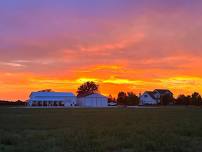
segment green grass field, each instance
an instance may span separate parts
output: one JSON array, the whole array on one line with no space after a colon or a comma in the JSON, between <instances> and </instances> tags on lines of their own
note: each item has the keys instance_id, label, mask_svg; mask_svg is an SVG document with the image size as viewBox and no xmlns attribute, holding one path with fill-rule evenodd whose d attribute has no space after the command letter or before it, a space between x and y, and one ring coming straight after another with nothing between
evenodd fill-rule
<instances>
[{"instance_id":1,"label":"green grass field","mask_svg":"<svg viewBox=\"0 0 202 152\"><path fill-rule=\"evenodd\" d=\"M202 152L202 108L185 107L169 108L145 109L121 109L117 108L109 109L42 109L5 108L0 108L0 152L95 152L150 152L154 151L163 152Z\"/></svg>"}]
</instances>

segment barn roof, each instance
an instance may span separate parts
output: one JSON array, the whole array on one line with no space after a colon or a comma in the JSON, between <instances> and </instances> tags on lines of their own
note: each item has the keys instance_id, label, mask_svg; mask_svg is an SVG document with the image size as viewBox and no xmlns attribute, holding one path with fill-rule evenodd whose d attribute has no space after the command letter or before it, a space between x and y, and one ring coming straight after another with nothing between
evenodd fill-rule
<instances>
[{"instance_id":1,"label":"barn roof","mask_svg":"<svg viewBox=\"0 0 202 152\"><path fill-rule=\"evenodd\" d=\"M44 97L42 96L51 97L56 96L59 97L57 96L64 97L68 97L66 96L70 97L74 97L75 95L73 93L69 92L32 92L30 96L31 97L37 97L35 96L40 97Z\"/></svg>"},{"instance_id":2,"label":"barn roof","mask_svg":"<svg viewBox=\"0 0 202 152\"><path fill-rule=\"evenodd\" d=\"M98 93L96 93L86 96L88 98L93 98L98 97L107 98L107 97L103 95Z\"/></svg>"}]
</instances>

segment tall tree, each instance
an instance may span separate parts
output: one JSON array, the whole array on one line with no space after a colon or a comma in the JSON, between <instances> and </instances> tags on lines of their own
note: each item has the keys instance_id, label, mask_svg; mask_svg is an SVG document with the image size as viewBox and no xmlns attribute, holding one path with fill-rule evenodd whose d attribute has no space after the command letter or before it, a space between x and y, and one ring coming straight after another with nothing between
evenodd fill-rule
<instances>
[{"instance_id":1,"label":"tall tree","mask_svg":"<svg viewBox=\"0 0 202 152\"><path fill-rule=\"evenodd\" d=\"M99 84L98 86L95 82L91 81L88 81L90 82L87 82L83 84L78 88L77 92L77 96L80 97L84 97L98 92Z\"/></svg>"},{"instance_id":2,"label":"tall tree","mask_svg":"<svg viewBox=\"0 0 202 152\"><path fill-rule=\"evenodd\" d=\"M123 92L119 92L117 100L117 102L119 105L134 106L138 105L139 103L139 99L137 95L136 97L136 94L132 92L126 92L128 93Z\"/></svg>"},{"instance_id":3,"label":"tall tree","mask_svg":"<svg viewBox=\"0 0 202 152\"><path fill-rule=\"evenodd\" d=\"M175 102L177 102L174 104L183 105L190 105L192 102L192 97L189 95L186 96L182 94L178 96Z\"/></svg>"},{"instance_id":4,"label":"tall tree","mask_svg":"<svg viewBox=\"0 0 202 152\"><path fill-rule=\"evenodd\" d=\"M126 104L129 106L135 106L139 104L139 99L137 95L136 97L136 94L132 92L128 92L127 95L127 100Z\"/></svg>"},{"instance_id":5,"label":"tall tree","mask_svg":"<svg viewBox=\"0 0 202 152\"><path fill-rule=\"evenodd\" d=\"M182 94L178 96L175 101L175 104L180 105L188 105L188 103L186 103L186 96L183 94Z\"/></svg>"},{"instance_id":6,"label":"tall tree","mask_svg":"<svg viewBox=\"0 0 202 152\"><path fill-rule=\"evenodd\" d=\"M187 95L185 99L185 101L186 105L190 105L191 103L191 96L189 95Z\"/></svg>"},{"instance_id":7,"label":"tall tree","mask_svg":"<svg viewBox=\"0 0 202 152\"><path fill-rule=\"evenodd\" d=\"M119 92L118 95L117 99L117 103L120 105L126 105L127 98L127 94L124 92Z\"/></svg>"},{"instance_id":8,"label":"tall tree","mask_svg":"<svg viewBox=\"0 0 202 152\"><path fill-rule=\"evenodd\" d=\"M201 101L201 97L199 93L195 92L194 92L191 97L191 104L194 105L200 105Z\"/></svg>"},{"instance_id":9,"label":"tall tree","mask_svg":"<svg viewBox=\"0 0 202 152\"><path fill-rule=\"evenodd\" d=\"M165 94L161 96L160 99L160 104L162 105L166 105L170 104L174 102L174 98L168 94Z\"/></svg>"}]
</instances>

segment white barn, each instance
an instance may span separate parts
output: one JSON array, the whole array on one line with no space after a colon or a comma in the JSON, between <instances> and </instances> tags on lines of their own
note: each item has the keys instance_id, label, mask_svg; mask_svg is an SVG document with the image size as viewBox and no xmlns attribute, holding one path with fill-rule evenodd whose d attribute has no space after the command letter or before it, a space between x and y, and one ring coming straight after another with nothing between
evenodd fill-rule
<instances>
[{"instance_id":1,"label":"white barn","mask_svg":"<svg viewBox=\"0 0 202 152\"><path fill-rule=\"evenodd\" d=\"M30 98L28 102L28 106L36 106L51 107L55 107L59 106L64 107L72 107L76 105L76 97L73 93L65 92L52 92L40 91L38 92L32 92L30 96Z\"/></svg>"},{"instance_id":2,"label":"white barn","mask_svg":"<svg viewBox=\"0 0 202 152\"><path fill-rule=\"evenodd\" d=\"M81 97L77 98L77 105L81 107L107 107L108 105L108 98L100 94L96 93L85 97Z\"/></svg>"}]
</instances>

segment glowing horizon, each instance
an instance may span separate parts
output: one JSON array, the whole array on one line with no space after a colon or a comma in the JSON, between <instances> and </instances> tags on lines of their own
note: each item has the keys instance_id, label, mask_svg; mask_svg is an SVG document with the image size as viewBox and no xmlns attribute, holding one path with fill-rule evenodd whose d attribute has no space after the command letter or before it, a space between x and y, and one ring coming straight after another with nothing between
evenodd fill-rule
<instances>
[{"instance_id":1,"label":"glowing horizon","mask_svg":"<svg viewBox=\"0 0 202 152\"><path fill-rule=\"evenodd\" d=\"M13 1L0 1L0 92L0 99L13 100L19 99L26 100L31 92L50 88L56 91L70 91L75 93L77 88L83 83L87 81L96 81L100 86L100 90L103 94L116 96L119 91L132 91L137 94L142 93L147 90L153 90L157 88L163 88L172 90L175 95L184 94L190 94L196 91L202 94L202 70L200 70L202 65L202 17L201 13L202 1L198 0L193 1L187 0L88 0L60 0L56 1L52 0L13 0Z\"/></svg>"}]
</instances>

